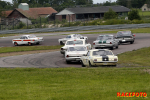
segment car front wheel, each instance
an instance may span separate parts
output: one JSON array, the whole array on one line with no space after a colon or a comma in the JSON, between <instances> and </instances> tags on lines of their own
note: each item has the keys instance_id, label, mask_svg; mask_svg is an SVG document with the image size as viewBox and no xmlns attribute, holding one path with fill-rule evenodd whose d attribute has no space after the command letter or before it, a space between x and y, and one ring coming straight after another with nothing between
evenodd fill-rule
<instances>
[{"instance_id":1,"label":"car front wheel","mask_svg":"<svg viewBox=\"0 0 150 100\"><path fill-rule=\"evenodd\" d=\"M31 46L33 44L29 42L28 41L28 45Z\"/></svg>"},{"instance_id":2,"label":"car front wheel","mask_svg":"<svg viewBox=\"0 0 150 100\"><path fill-rule=\"evenodd\" d=\"M82 61L81 59L81 63L82 67L86 67Z\"/></svg>"},{"instance_id":3,"label":"car front wheel","mask_svg":"<svg viewBox=\"0 0 150 100\"><path fill-rule=\"evenodd\" d=\"M14 46L18 46L18 43L16 42L14 42Z\"/></svg>"}]
</instances>

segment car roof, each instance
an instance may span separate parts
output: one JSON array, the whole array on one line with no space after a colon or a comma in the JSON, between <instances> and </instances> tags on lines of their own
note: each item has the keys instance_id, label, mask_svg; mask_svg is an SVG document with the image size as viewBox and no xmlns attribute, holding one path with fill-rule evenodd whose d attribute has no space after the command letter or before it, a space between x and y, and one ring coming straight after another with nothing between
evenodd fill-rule
<instances>
[{"instance_id":1,"label":"car roof","mask_svg":"<svg viewBox=\"0 0 150 100\"><path fill-rule=\"evenodd\" d=\"M71 39L66 41L75 41L80 40L84 41L84 39Z\"/></svg>"}]
</instances>

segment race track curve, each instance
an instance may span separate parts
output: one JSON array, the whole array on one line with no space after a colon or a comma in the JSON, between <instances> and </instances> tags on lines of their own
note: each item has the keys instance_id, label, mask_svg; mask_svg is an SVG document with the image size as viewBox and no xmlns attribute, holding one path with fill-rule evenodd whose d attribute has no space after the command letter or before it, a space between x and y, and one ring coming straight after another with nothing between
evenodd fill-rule
<instances>
[{"instance_id":1,"label":"race track curve","mask_svg":"<svg viewBox=\"0 0 150 100\"><path fill-rule=\"evenodd\" d=\"M0 60L0 67L27 67L44 68L48 68L55 67L53 68L64 67L81 67L80 63L73 62L69 64L66 64L65 59L62 54L61 55L59 51L55 51L55 52L42 53L38 54L33 54L23 55L7 57L1 57ZM113 52L114 54L118 54L121 53L138 49L145 47L149 47L150 45L150 34L136 34L135 44L128 44L128 43L120 45L118 49L114 49ZM87 36L88 36L90 44L91 43L95 40L98 35L98 34L91 35L91 34L84 35ZM55 38L55 36L51 36L51 38ZM64 37L63 35L62 37ZM61 38L61 35L60 36Z\"/></svg>"}]
</instances>

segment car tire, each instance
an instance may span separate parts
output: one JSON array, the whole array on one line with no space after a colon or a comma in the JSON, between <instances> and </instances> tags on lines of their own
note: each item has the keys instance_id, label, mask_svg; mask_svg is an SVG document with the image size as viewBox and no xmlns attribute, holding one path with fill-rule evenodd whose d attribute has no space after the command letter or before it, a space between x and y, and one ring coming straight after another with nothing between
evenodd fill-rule
<instances>
[{"instance_id":1,"label":"car tire","mask_svg":"<svg viewBox=\"0 0 150 100\"><path fill-rule=\"evenodd\" d=\"M16 42L14 42L14 46L18 46L18 43Z\"/></svg>"},{"instance_id":2,"label":"car tire","mask_svg":"<svg viewBox=\"0 0 150 100\"><path fill-rule=\"evenodd\" d=\"M60 40L60 45L64 45L65 44L61 41Z\"/></svg>"},{"instance_id":3,"label":"car tire","mask_svg":"<svg viewBox=\"0 0 150 100\"><path fill-rule=\"evenodd\" d=\"M116 49L118 49L118 45L117 44Z\"/></svg>"},{"instance_id":4,"label":"car tire","mask_svg":"<svg viewBox=\"0 0 150 100\"><path fill-rule=\"evenodd\" d=\"M93 67L92 66L91 64L89 60L89 67Z\"/></svg>"},{"instance_id":5,"label":"car tire","mask_svg":"<svg viewBox=\"0 0 150 100\"><path fill-rule=\"evenodd\" d=\"M86 67L83 63L81 59L81 63L82 67Z\"/></svg>"},{"instance_id":6,"label":"car tire","mask_svg":"<svg viewBox=\"0 0 150 100\"><path fill-rule=\"evenodd\" d=\"M66 59L66 63L69 64L70 62L71 61L67 61Z\"/></svg>"},{"instance_id":7,"label":"car tire","mask_svg":"<svg viewBox=\"0 0 150 100\"><path fill-rule=\"evenodd\" d=\"M133 44L134 42L135 41L131 41L130 44Z\"/></svg>"},{"instance_id":8,"label":"car tire","mask_svg":"<svg viewBox=\"0 0 150 100\"><path fill-rule=\"evenodd\" d=\"M31 46L33 44L29 42L28 41L28 45Z\"/></svg>"},{"instance_id":9,"label":"car tire","mask_svg":"<svg viewBox=\"0 0 150 100\"><path fill-rule=\"evenodd\" d=\"M110 50L113 50L115 48L111 47Z\"/></svg>"},{"instance_id":10,"label":"car tire","mask_svg":"<svg viewBox=\"0 0 150 100\"><path fill-rule=\"evenodd\" d=\"M41 43L38 42L35 44L39 45Z\"/></svg>"}]
</instances>

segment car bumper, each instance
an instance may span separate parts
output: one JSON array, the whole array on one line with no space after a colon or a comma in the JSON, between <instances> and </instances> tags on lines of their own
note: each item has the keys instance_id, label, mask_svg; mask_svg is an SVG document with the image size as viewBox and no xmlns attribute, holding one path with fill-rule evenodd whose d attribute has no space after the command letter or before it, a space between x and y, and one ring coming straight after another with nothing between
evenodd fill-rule
<instances>
[{"instance_id":1,"label":"car bumper","mask_svg":"<svg viewBox=\"0 0 150 100\"><path fill-rule=\"evenodd\" d=\"M124 40L119 40L120 43L125 43L134 41L134 39L122 39Z\"/></svg>"},{"instance_id":2,"label":"car bumper","mask_svg":"<svg viewBox=\"0 0 150 100\"><path fill-rule=\"evenodd\" d=\"M93 47L97 47L101 48L106 47L113 47L113 44L101 44L97 45L93 45Z\"/></svg>"},{"instance_id":3,"label":"car bumper","mask_svg":"<svg viewBox=\"0 0 150 100\"><path fill-rule=\"evenodd\" d=\"M65 59L68 61L81 61L81 58L80 60L81 57L69 57Z\"/></svg>"},{"instance_id":4,"label":"car bumper","mask_svg":"<svg viewBox=\"0 0 150 100\"><path fill-rule=\"evenodd\" d=\"M112 62L93 62L92 64L93 66L104 65L116 65L117 63L118 62L114 62L110 61Z\"/></svg>"}]
</instances>

